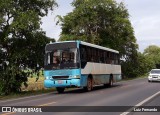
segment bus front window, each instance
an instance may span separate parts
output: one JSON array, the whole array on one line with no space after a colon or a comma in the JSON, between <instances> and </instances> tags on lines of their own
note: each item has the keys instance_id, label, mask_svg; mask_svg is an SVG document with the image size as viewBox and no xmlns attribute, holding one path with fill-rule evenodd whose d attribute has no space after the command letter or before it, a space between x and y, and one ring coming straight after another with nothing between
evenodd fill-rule
<instances>
[{"instance_id":1,"label":"bus front window","mask_svg":"<svg viewBox=\"0 0 160 115\"><path fill-rule=\"evenodd\" d=\"M68 50L63 50L62 53L62 63L76 63L77 61L76 59L77 55L76 57L77 51L74 49L70 49Z\"/></svg>"},{"instance_id":2,"label":"bus front window","mask_svg":"<svg viewBox=\"0 0 160 115\"><path fill-rule=\"evenodd\" d=\"M78 68L79 66L78 61L79 63L78 59L78 55L77 50L76 48L74 48L70 49L56 50L55 50L51 52L46 53L48 54L47 58L47 62L45 66L49 66L47 68L49 67L49 69L65 69Z\"/></svg>"},{"instance_id":3,"label":"bus front window","mask_svg":"<svg viewBox=\"0 0 160 115\"><path fill-rule=\"evenodd\" d=\"M54 53L53 51L53 64L59 64L60 62L60 52L59 51L55 51Z\"/></svg>"}]
</instances>

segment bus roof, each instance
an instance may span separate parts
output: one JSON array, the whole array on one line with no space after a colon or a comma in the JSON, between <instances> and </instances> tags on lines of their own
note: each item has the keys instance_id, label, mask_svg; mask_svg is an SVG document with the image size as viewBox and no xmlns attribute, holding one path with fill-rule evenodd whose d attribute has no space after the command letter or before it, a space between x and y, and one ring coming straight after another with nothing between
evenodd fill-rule
<instances>
[{"instance_id":1,"label":"bus roof","mask_svg":"<svg viewBox=\"0 0 160 115\"><path fill-rule=\"evenodd\" d=\"M80 44L92 47L104 50L116 53L119 53L119 51L108 48L101 46L89 43L77 40L78 41L67 41L55 42L47 44L47 45L52 44L62 43L66 43L69 42L67 43L74 42L79 42Z\"/></svg>"},{"instance_id":2,"label":"bus roof","mask_svg":"<svg viewBox=\"0 0 160 115\"><path fill-rule=\"evenodd\" d=\"M110 51L115 53L119 53L119 51L108 48L97 45L85 42L81 41L80 40L80 44L92 47L104 50Z\"/></svg>"}]
</instances>

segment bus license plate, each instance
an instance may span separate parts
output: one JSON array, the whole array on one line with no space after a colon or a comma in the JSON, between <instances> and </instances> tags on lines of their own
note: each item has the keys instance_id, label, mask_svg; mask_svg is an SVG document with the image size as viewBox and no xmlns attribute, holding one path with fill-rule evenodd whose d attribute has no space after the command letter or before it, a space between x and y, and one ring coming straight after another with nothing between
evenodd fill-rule
<instances>
[{"instance_id":1,"label":"bus license plate","mask_svg":"<svg viewBox=\"0 0 160 115\"><path fill-rule=\"evenodd\" d=\"M62 84L63 82L64 81L60 80L59 79L58 84Z\"/></svg>"}]
</instances>

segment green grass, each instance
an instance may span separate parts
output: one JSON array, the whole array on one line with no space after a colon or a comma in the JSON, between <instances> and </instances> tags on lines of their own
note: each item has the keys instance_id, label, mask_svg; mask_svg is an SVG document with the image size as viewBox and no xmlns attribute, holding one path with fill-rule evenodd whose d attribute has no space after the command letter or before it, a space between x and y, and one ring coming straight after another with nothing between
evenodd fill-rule
<instances>
[{"instance_id":1,"label":"green grass","mask_svg":"<svg viewBox=\"0 0 160 115\"><path fill-rule=\"evenodd\" d=\"M143 78L147 78L148 74L143 75L138 77L127 78L124 78L122 81L135 80L133 79Z\"/></svg>"}]
</instances>

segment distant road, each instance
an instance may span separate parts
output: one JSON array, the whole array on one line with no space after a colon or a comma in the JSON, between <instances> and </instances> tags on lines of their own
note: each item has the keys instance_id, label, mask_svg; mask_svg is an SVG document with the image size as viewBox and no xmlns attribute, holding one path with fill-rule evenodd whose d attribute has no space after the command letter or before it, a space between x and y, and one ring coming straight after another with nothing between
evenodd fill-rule
<instances>
[{"instance_id":1,"label":"distant road","mask_svg":"<svg viewBox=\"0 0 160 115\"><path fill-rule=\"evenodd\" d=\"M114 86L109 88L104 88L101 86L95 87L93 91L89 92L85 92L81 89L78 89L70 91L66 91L62 94L59 94L56 92L45 94L35 96L31 96L22 98L14 99L10 100L0 101L0 105L2 106L84 106L134 106L138 104L143 104L147 106L160 106L160 82L158 82L148 83L147 78L142 78L144 79L139 79L127 81L117 82L119 83L114 84ZM106 115L106 114L111 115L115 115L124 114L122 115L130 114L130 112L124 113L126 112L106 112L108 113L100 112L94 112L96 113L90 112L80 112L82 113L74 112L49 112L47 113L35 113L38 115L44 114L51 115L75 115L73 114L80 115ZM160 114L160 113L138 113L136 112L132 114L138 115L142 114L146 115L153 114ZM16 113L12 113L3 113L4 115L15 114ZM152 99L147 101L152 95L155 95ZM34 113L22 113L24 114L32 114ZM16 114L23 114L21 113L17 113ZM73 108L70 109L74 109L74 107Z\"/></svg>"}]
</instances>

